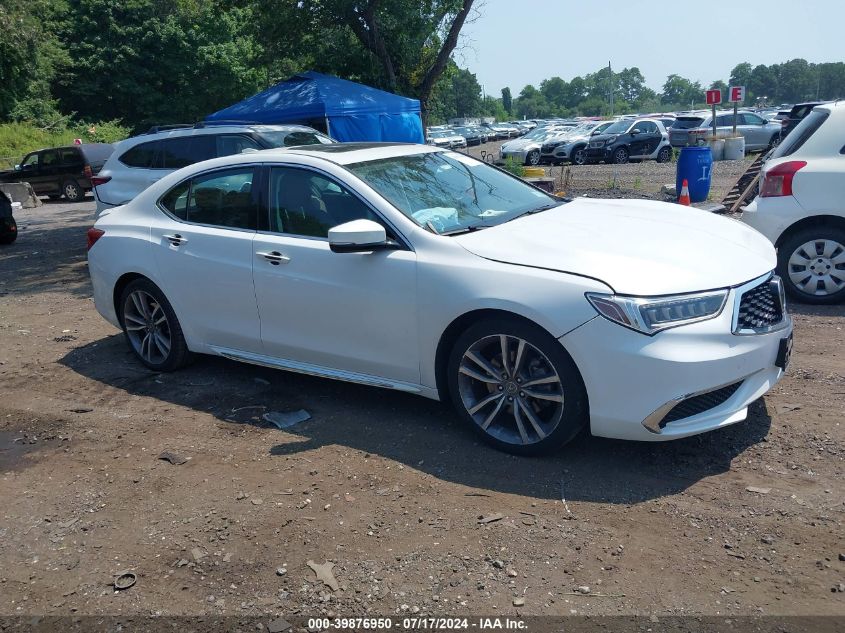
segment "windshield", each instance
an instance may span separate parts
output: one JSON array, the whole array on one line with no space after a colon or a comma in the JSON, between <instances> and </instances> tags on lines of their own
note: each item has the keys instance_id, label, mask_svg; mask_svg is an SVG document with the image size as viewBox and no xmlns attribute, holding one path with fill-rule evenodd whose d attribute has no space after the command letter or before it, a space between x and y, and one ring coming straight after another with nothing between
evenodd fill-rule
<instances>
[{"instance_id":1,"label":"windshield","mask_svg":"<svg viewBox=\"0 0 845 633\"><path fill-rule=\"evenodd\" d=\"M605 129L601 134L619 134L626 133L628 129L631 124L631 121L619 121L614 123Z\"/></svg>"},{"instance_id":2,"label":"windshield","mask_svg":"<svg viewBox=\"0 0 845 633\"><path fill-rule=\"evenodd\" d=\"M318 132L311 130L263 130L258 133L271 147L284 147L319 144L331 144L335 142L332 139Z\"/></svg>"},{"instance_id":3,"label":"windshield","mask_svg":"<svg viewBox=\"0 0 845 633\"><path fill-rule=\"evenodd\" d=\"M551 133L545 129L539 129L535 128L535 129L526 134L521 138L531 140L542 140L547 137Z\"/></svg>"},{"instance_id":4,"label":"windshield","mask_svg":"<svg viewBox=\"0 0 845 633\"><path fill-rule=\"evenodd\" d=\"M468 156L451 152L431 152L351 164L346 167L380 194L399 210L418 224L438 233L460 232L500 224L523 214L563 204L561 200L545 193L504 172Z\"/></svg>"}]
</instances>

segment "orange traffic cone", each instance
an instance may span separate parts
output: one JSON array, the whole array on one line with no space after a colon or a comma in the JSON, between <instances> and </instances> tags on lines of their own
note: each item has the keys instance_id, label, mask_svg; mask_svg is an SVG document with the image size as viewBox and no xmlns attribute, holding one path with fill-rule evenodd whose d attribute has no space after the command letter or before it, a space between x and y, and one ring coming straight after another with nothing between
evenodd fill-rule
<instances>
[{"instance_id":1,"label":"orange traffic cone","mask_svg":"<svg viewBox=\"0 0 845 633\"><path fill-rule=\"evenodd\" d=\"M682 186L680 194L678 199L678 203L682 205L689 206L691 204L687 178L682 181Z\"/></svg>"}]
</instances>

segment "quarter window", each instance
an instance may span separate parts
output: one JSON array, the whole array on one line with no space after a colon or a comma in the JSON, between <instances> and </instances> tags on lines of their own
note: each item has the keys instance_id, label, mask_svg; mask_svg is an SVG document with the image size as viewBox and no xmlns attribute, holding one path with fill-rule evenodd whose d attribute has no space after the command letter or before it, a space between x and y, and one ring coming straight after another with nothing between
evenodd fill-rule
<instances>
[{"instance_id":1,"label":"quarter window","mask_svg":"<svg viewBox=\"0 0 845 633\"><path fill-rule=\"evenodd\" d=\"M302 236L324 238L328 236L328 230L333 227L355 219L368 219L379 221L369 208L359 199L337 183L317 173L301 169L280 167L271 169L269 204L271 231Z\"/></svg>"},{"instance_id":2,"label":"quarter window","mask_svg":"<svg viewBox=\"0 0 845 633\"><path fill-rule=\"evenodd\" d=\"M185 181L169 191L161 200L161 205L169 212L176 217L182 220L187 220L187 203L190 187L190 181Z\"/></svg>"},{"instance_id":3,"label":"quarter window","mask_svg":"<svg viewBox=\"0 0 845 633\"><path fill-rule=\"evenodd\" d=\"M244 135L225 134L215 136L216 142L216 156L220 157L239 154L246 149L251 149L260 150L261 148L254 140Z\"/></svg>"}]
</instances>

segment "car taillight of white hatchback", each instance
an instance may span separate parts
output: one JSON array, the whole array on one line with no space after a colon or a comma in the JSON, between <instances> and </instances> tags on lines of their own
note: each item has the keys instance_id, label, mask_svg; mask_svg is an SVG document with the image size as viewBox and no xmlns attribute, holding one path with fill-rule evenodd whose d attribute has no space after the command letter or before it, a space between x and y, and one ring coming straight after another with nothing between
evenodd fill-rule
<instances>
[{"instance_id":1,"label":"car taillight of white hatchback","mask_svg":"<svg viewBox=\"0 0 845 633\"><path fill-rule=\"evenodd\" d=\"M791 196L793 192L793 180L797 172L807 165L807 161L789 161L777 165L765 173L760 192L760 197L774 197Z\"/></svg>"}]
</instances>

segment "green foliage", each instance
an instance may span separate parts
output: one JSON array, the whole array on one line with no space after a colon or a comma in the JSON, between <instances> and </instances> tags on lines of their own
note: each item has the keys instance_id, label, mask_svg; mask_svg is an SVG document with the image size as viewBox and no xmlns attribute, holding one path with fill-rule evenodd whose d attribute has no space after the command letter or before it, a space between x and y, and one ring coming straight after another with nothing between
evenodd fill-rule
<instances>
[{"instance_id":1,"label":"green foliage","mask_svg":"<svg viewBox=\"0 0 845 633\"><path fill-rule=\"evenodd\" d=\"M509 116L512 113L513 109L512 97L511 92L509 87L506 87L501 90L501 102L504 109Z\"/></svg>"},{"instance_id":2,"label":"green foliage","mask_svg":"<svg viewBox=\"0 0 845 633\"><path fill-rule=\"evenodd\" d=\"M0 168L10 167L18 163L26 153L39 149L73 144L74 140L78 138L85 142L116 142L129 136L130 130L115 120L97 123L78 123L69 127L61 126L51 129L46 129L27 122L14 122L0 125Z\"/></svg>"},{"instance_id":3,"label":"green foliage","mask_svg":"<svg viewBox=\"0 0 845 633\"><path fill-rule=\"evenodd\" d=\"M525 170L523 165L512 157L508 157L505 161L504 168L505 170L518 177L523 177L525 173Z\"/></svg>"}]
</instances>

